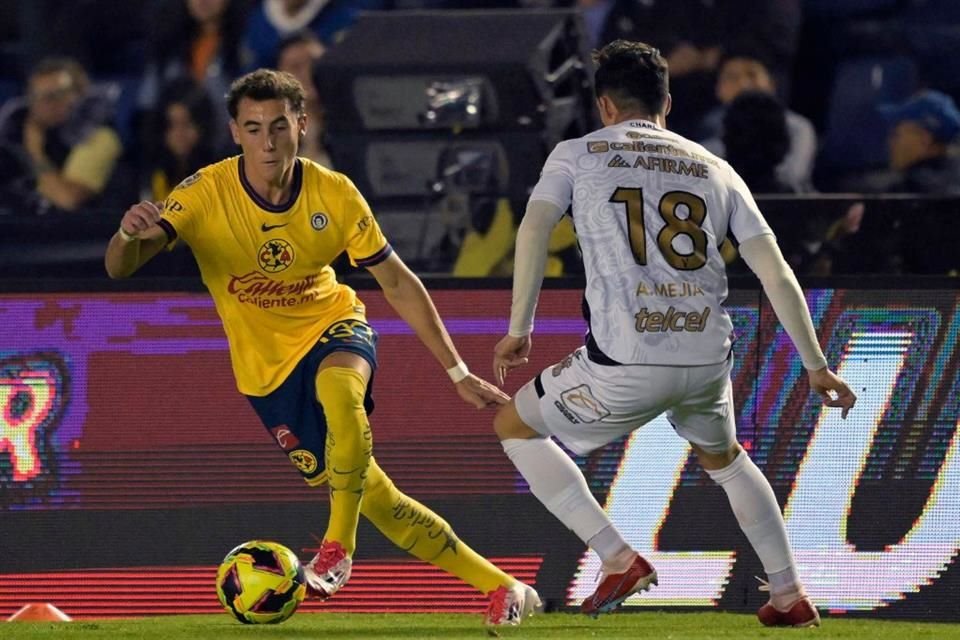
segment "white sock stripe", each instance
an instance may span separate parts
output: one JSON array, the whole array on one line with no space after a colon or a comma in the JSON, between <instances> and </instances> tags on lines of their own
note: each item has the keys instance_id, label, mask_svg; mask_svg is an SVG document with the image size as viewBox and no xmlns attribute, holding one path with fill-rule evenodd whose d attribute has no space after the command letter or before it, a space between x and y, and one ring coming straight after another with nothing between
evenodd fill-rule
<instances>
[{"instance_id":1,"label":"white sock stripe","mask_svg":"<svg viewBox=\"0 0 960 640\"><path fill-rule=\"evenodd\" d=\"M745 466L753 462L745 451L741 451L731 464L721 469L711 470L706 470L709 476L717 483L721 485L733 479L742 472Z\"/></svg>"}]
</instances>

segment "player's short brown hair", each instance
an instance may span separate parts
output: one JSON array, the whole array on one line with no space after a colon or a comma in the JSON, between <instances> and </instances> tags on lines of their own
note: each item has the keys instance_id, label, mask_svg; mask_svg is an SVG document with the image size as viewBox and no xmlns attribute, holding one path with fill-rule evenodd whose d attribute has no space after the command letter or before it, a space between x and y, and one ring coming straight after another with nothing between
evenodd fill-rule
<instances>
[{"instance_id":1,"label":"player's short brown hair","mask_svg":"<svg viewBox=\"0 0 960 640\"><path fill-rule=\"evenodd\" d=\"M665 107L669 91L669 76L667 63L657 48L645 43L625 40L615 40L594 53L593 58L596 66L595 77L595 89L597 97L606 95L621 109L633 108L652 116L661 113Z\"/></svg>"},{"instance_id":2,"label":"player's short brown hair","mask_svg":"<svg viewBox=\"0 0 960 640\"><path fill-rule=\"evenodd\" d=\"M244 98L260 101L279 99L288 101L292 110L298 113L304 113L305 93L302 84L290 73L266 69L258 69L239 78L232 83L226 97L228 111L231 118L236 119L238 111L239 102Z\"/></svg>"}]
</instances>

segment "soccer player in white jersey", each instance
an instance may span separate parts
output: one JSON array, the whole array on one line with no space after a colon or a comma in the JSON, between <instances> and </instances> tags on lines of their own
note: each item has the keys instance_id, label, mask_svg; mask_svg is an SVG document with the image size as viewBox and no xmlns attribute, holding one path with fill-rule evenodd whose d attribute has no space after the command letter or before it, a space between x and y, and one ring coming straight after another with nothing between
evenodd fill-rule
<instances>
[{"instance_id":1,"label":"soccer player in white jersey","mask_svg":"<svg viewBox=\"0 0 960 640\"><path fill-rule=\"evenodd\" d=\"M721 305L728 293L725 269L718 247L731 230L748 265L758 275L776 313L799 352L811 385L827 406L841 408L844 419L857 397L826 365L802 292L746 185L730 166L698 145L664 128L670 105L667 64L656 49L639 42L615 41L596 53L595 87L603 128L580 139L561 142L548 157L518 232L510 329L495 347L494 368L500 384L509 371L528 362L535 306L543 276L551 228L570 208L583 256L587 280L583 306L588 325L585 345L523 386L494 419L504 449L539 501L601 557L604 575L595 592L582 603L582 612L593 615L613 610L629 596L658 583L656 569L628 545L592 495L580 470L551 438L556 438L575 453L585 454L635 430L664 412L680 436L688 440L705 470L725 490L736 518L768 574L771 599L757 612L762 623L771 626L818 626L819 616L799 580L779 506L768 481L737 442L730 376L732 322Z\"/></svg>"}]
</instances>

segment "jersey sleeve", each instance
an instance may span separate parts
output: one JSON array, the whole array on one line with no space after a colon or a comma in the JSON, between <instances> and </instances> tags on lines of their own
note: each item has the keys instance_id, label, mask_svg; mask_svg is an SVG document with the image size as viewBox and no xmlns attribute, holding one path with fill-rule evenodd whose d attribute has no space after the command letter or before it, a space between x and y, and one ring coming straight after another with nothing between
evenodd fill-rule
<instances>
[{"instance_id":1,"label":"jersey sleeve","mask_svg":"<svg viewBox=\"0 0 960 640\"><path fill-rule=\"evenodd\" d=\"M380 263L392 253L392 249L380 228L368 204L365 199L349 178L341 175L341 218L344 222L343 230L346 250L352 265L367 268Z\"/></svg>"},{"instance_id":2,"label":"jersey sleeve","mask_svg":"<svg viewBox=\"0 0 960 640\"><path fill-rule=\"evenodd\" d=\"M530 201L539 200L545 201L555 205L563 211L568 209L572 200L574 177L574 164L573 151L570 144L566 142L561 142L556 146L547 159L542 170L540 178L533 190L530 197Z\"/></svg>"},{"instance_id":3,"label":"jersey sleeve","mask_svg":"<svg viewBox=\"0 0 960 640\"><path fill-rule=\"evenodd\" d=\"M182 181L169 195L164 201L159 224L167 234L168 246L172 247L179 238L190 245L200 231L202 220L206 212L210 207L207 194L211 177L201 171L190 176Z\"/></svg>"},{"instance_id":4,"label":"jersey sleeve","mask_svg":"<svg viewBox=\"0 0 960 640\"><path fill-rule=\"evenodd\" d=\"M730 192L731 211L730 220L730 229L736 239L740 243L754 237L767 234L774 235L772 230L768 225L745 182L731 167L730 170L731 179Z\"/></svg>"}]
</instances>

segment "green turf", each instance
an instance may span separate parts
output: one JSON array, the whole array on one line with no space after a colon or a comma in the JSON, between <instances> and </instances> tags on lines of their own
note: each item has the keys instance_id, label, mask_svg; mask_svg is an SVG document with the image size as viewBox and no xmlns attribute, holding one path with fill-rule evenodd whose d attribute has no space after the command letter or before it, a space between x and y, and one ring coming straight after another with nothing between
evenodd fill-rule
<instances>
[{"instance_id":1,"label":"green turf","mask_svg":"<svg viewBox=\"0 0 960 640\"><path fill-rule=\"evenodd\" d=\"M0 623L0 637L19 640L80 638L217 640L222 639L355 639L404 638L483 639L489 637L481 625L479 616L455 614L357 614L301 613L280 625L260 626L242 625L225 615L207 616L174 616L115 621L53 623ZM828 618L820 629L765 629L750 615L715 613L623 613L604 616L595 620L576 614L554 613L527 620L522 627L501 630L500 637L513 639L616 638L646 638L652 640L684 639L817 638L860 638L902 640L925 638L940 640L960 639L960 624L902 622L841 618Z\"/></svg>"}]
</instances>

